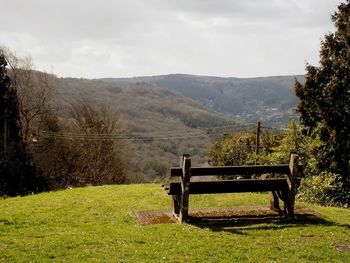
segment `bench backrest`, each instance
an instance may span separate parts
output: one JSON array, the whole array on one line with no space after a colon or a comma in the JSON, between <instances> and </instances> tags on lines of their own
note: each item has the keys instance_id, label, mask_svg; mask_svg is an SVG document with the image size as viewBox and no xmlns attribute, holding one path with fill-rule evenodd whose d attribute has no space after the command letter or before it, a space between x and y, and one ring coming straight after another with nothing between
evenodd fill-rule
<instances>
[{"instance_id":1,"label":"bench backrest","mask_svg":"<svg viewBox=\"0 0 350 263\"><path fill-rule=\"evenodd\" d=\"M206 167L190 167L190 176L213 176L234 175L244 175L265 174L269 173L280 174L290 174L290 169L288 164L284 164L280 165L262 165L240 166L228 166ZM183 172L182 168L171 168L171 177L183 176Z\"/></svg>"}]
</instances>

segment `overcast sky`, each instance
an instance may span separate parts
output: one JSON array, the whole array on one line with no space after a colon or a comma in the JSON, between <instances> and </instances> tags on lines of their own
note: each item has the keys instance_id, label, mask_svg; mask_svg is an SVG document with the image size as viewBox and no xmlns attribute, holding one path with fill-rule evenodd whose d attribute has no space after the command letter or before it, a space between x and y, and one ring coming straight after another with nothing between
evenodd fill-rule
<instances>
[{"instance_id":1,"label":"overcast sky","mask_svg":"<svg viewBox=\"0 0 350 263\"><path fill-rule=\"evenodd\" d=\"M5 45L19 55L31 56L37 69L52 72L59 76L68 76L89 78L112 77L124 77L178 73L219 76L242 77L303 74L306 61L317 66L320 41L324 34L334 30L330 17L341 0L123 0L0 0L0 45Z\"/></svg>"}]
</instances>

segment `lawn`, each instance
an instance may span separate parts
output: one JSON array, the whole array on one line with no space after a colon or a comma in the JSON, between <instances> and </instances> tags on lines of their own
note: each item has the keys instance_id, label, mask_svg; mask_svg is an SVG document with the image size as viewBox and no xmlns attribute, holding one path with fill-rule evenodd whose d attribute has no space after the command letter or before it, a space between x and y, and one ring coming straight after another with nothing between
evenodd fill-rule
<instances>
[{"instance_id":1,"label":"lawn","mask_svg":"<svg viewBox=\"0 0 350 263\"><path fill-rule=\"evenodd\" d=\"M0 200L0 262L43 262L47 261L68 262L272 262L350 262L350 252L341 252L341 248L350 247L350 209L312 206L303 203L320 214L319 218L308 219L302 218L290 219L282 218L275 220L258 221L253 223L247 219L236 219L186 224L165 224L140 226L132 216L131 210L171 210L170 197L165 194L160 185L148 184L150 185L124 185L80 188ZM250 194L201 195L190 197L190 207L221 207L244 206L268 204L268 194Z\"/></svg>"}]
</instances>

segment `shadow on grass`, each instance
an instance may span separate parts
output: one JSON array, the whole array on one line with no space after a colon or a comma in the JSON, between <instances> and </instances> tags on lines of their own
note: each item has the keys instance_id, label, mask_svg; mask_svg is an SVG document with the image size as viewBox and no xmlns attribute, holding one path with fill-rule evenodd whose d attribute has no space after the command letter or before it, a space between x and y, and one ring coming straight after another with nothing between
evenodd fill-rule
<instances>
[{"instance_id":1,"label":"shadow on grass","mask_svg":"<svg viewBox=\"0 0 350 263\"><path fill-rule=\"evenodd\" d=\"M349 229L350 225L346 224L339 224L327 220L320 215L311 212L298 214L293 217L287 217L276 214L277 215L244 215L222 216L224 217L216 216L191 216L188 223L203 229L209 229L215 232L226 232L243 235L248 235L247 230L277 230L287 228L298 227L313 226L317 225L324 226L341 226Z\"/></svg>"}]
</instances>

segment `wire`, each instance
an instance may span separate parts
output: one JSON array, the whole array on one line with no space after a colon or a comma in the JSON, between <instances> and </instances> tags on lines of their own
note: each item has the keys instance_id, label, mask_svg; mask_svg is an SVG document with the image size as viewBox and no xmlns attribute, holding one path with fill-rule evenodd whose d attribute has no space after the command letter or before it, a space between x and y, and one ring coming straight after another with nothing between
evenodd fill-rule
<instances>
[{"instance_id":1,"label":"wire","mask_svg":"<svg viewBox=\"0 0 350 263\"><path fill-rule=\"evenodd\" d=\"M145 137L128 137L130 138L122 137L99 137L79 136L70 136L54 134L48 135L50 134L43 134L43 137L50 138L65 138L69 139L86 140L102 141L111 140L116 140L137 141L148 141L165 140L180 139L184 139L200 137L206 137L209 136L205 134L189 135L182 136L162 137L155 137L151 136Z\"/></svg>"},{"instance_id":2,"label":"wire","mask_svg":"<svg viewBox=\"0 0 350 263\"><path fill-rule=\"evenodd\" d=\"M40 130L39 132L43 137L50 138L61 138L81 140L88 140L103 141L114 140L137 141L144 141L146 142L164 140L170 140L185 139L205 137L217 135L221 135L225 132L234 132L251 129L253 124L247 124L235 125L231 125L219 126L215 126L210 128L200 129L193 131L169 131L167 132L163 131L159 132L129 133L103 134L85 134L65 132L56 132ZM266 129L283 131L288 129L284 128L270 127L263 126L262 128ZM228 128L232 128L228 130Z\"/></svg>"}]
</instances>

